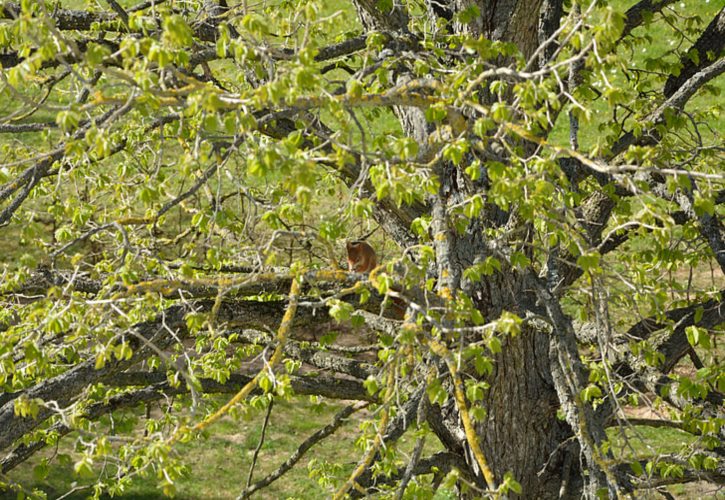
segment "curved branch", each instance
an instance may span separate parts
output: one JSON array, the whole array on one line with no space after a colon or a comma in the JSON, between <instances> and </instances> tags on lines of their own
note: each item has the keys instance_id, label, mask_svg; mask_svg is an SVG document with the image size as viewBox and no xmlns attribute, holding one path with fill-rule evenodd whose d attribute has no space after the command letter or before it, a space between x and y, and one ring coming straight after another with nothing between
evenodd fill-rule
<instances>
[{"instance_id":1,"label":"curved branch","mask_svg":"<svg viewBox=\"0 0 725 500\"><path fill-rule=\"evenodd\" d=\"M647 128L638 139L633 132L627 132L611 148L610 160L627 150L631 145L643 145L654 144L661 138L656 128L665 122L665 111L673 109L680 112L692 96L705 84L725 72L725 58L721 58L711 65L701 69L680 86L668 99L642 121L652 124Z\"/></svg>"},{"instance_id":2,"label":"curved branch","mask_svg":"<svg viewBox=\"0 0 725 500\"><path fill-rule=\"evenodd\" d=\"M633 30L644 22L645 17L644 13L652 14L660 11L669 4L674 3L675 0L642 0L627 10L626 14L625 25L621 36L624 37L628 35Z\"/></svg>"},{"instance_id":3,"label":"curved branch","mask_svg":"<svg viewBox=\"0 0 725 500\"><path fill-rule=\"evenodd\" d=\"M720 57L725 47L725 7L723 7L710 23L700 37L681 60L682 68L679 75L670 75L664 87L664 96L670 97L689 79L696 73L712 63L716 59ZM694 50L696 57L691 57Z\"/></svg>"},{"instance_id":4,"label":"curved branch","mask_svg":"<svg viewBox=\"0 0 725 500\"><path fill-rule=\"evenodd\" d=\"M249 498L253 493L262 489L278 479L293 467L305 454L310 449L318 443L331 435L339 428L346 423L348 417L358 410L365 408L367 404L362 405L349 405L335 415L332 422L312 435L300 444L300 445L290 457L274 471L261 480L249 486L240 494L239 499Z\"/></svg>"}]
</instances>

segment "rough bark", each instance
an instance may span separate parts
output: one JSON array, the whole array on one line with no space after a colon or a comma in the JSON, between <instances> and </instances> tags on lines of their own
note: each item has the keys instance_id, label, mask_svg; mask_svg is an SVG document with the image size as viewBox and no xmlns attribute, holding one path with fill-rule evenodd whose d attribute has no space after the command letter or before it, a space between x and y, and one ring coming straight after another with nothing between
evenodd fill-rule
<instances>
[{"instance_id":1,"label":"rough bark","mask_svg":"<svg viewBox=\"0 0 725 500\"><path fill-rule=\"evenodd\" d=\"M502 352L496 358L496 370L487 380L491 385L484 405L488 412L486 421L478 424L477 430L484 452L498 480L510 470L522 485L525 497L555 498L561 490L562 478L559 473L564 462L571 463L568 453L577 453L578 447L560 449L560 444L572 435L571 427L555 418L559 400L551 375L549 335L532 329L517 337L507 339ZM432 220L431 231L435 243L437 287L445 296L461 289L471 298L486 318L497 318L506 308L524 315L526 311L540 311L530 293L524 290L522 278L511 269L505 269L475 284L463 278L463 270L493 254L491 244L483 237L487 219L502 218L489 213L472 221L464 234L457 233L449 217L449 208L461 203L474 189L465 179L459 167L444 163L436 167L440 186L438 194L430 200ZM467 25L455 24L456 30L516 44L528 59L539 44L540 1L484 2L456 1L445 5L456 13L475 3L482 15ZM448 450L463 455L469 465L468 475L480 481L479 473L459 424L456 408L449 405L438 412L434 407L430 418L431 426ZM425 148L435 127L426 121L423 111L419 108L399 107L395 110L405 133ZM550 36L557 27L561 4L548 2L541 32ZM379 29L394 29L399 26L384 18L369 15L363 17L363 25ZM583 485L578 472L574 472L564 495L578 496ZM504 218L513 233L519 232L515 211ZM591 233L601 234L601 227L591 227ZM362 10L375 9L365 3ZM471 370L467 376L478 378ZM611 210L611 203L601 210ZM403 73L398 81L406 81ZM461 343L473 340L462 338Z\"/></svg>"},{"instance_id":2,"label":"rough bark","mask_svg":"<svg viewBox=\"0 0 725 500\"><path fill-rule=\"evenodd\" d=\"M495 359L494 373L487 379L492 386L484 399L484 406L487 410L487 419L478 427L486 455L490 460L496 476L500 478L507 472L511 471L523 487L524 497L539 498L556 498L561 488L560 473L569 450L560 447L572 434L571 427L556 418L559 402L551 375L549 360L549 335L534 328L526 328L520 335L507 339L502 351ZM568 494L576 496L573 488Z\"/></svg>"},{"instance_id":3,"label":"rough bark","mask_svg":"<svg viewBox=\"0 0 725 500\"><path fill-rule=\"evenodd\" d=\"M700 37L687 53L693 55L693 57L687 56L682 59L681 63L683 66L678 76L673 75L668 78L664 88L664 95L669 98L688 81L696 73L703 69L722 56L723 51L725 48L725 6L713 19Z\"/></svg>"}]
</instances>

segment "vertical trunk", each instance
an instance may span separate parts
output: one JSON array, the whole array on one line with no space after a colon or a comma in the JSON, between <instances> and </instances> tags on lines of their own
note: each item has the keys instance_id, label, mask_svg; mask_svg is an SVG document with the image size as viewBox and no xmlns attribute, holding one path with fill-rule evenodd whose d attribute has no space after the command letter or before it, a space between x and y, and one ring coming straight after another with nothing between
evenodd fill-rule
<instances>
[{"instance_id":1,"label":"vertical trunk","mask_svg":"<svg viewBox=\"0 0 725 500\"><path fill-rule=\"evenodd\" d=\"M460 12L472 6L476 6L481 14L479 18L468 24L456 26L457 31L477 35L482 35L492 40L499 40L514 43L527 58L531 56L538 45L538 33L539 13L543 0L454 0L455 12Z\"/></svg>"},{"instance_id":2,"label":"vertical trunk","mask_svg":"<svg viewBox=\"0 0 725 500\"><path fill-rule=\"evenodd\" d=\"M524 498L557 498L561 496L579 497L581 490L579 474L569 475L571 453L579 454L576 442L570 440L570 446L561 446L573 434L568 424L557 418L559 401L551 374L549 334L528 326L519 336L507 338L500 353L496 357L493 373L487 378L490 388L483 403L488 417L476 427L484 453L499 483L508 472L521 484ZM482 227L500 218L500 214L484 214L480 220L473 221L464 235L458 235L450 227L444 215L447 207L460 203L469 194L458 169L443 166L440 170L441 189L433 204L433 228L437 249L439 286L446 286L453 290L462 290L471 297L487 319L495 319L504 310L514 311L521 316L538 309L535 302L526 291L514 270L509 269L489 277L480 283L469 283L460 278L464 269L488 255ZM540 1L525 1L455 0L455 12L475 3L482 14L478 22L456 27L461 31L515 43L527 58L533 54L539 42L539 25L545 32L553 32L558 26L556 15L561 13L560 4L547 3L547 12L556 11L546 19L539 20ZM415 122L408 117L406 130L418 140L425 126L419 121L417 127L411 127ZM498 223L516 226L516 213ZM495 207L487 207L489 212L495 211ZM449 415L452 424L456 415ZM570 485L563 487L568 478ZM475 372L467 375L475 378Z\"/></svg>"},{"instance_id":3,"label":"vertical trunk","mask_svg":"<svg viewBox=\"0 0 725 500\"><path fill-rule=\"evenodd\" d=\"M533 328L525 328L520 335L507 339L502 351L496 358L494 371L489 380L491 387L485 398L484 405L488 412L486 421L479 424L478 429L486 455L499 481L508 471L521 484L524 498L549 498L558 497L563 478L562 471L566 449L560 449L561 444L573 434L568 425L556 417L559 403L550 373L549 356L549 335Z\"/></svg>"},{"instance_id":4,"label":"vertical trunk","mask_svg":"<svg viewBox=\"0 0 725 500\"><path fill-rule=\"evenodd\" d=\"M564 487L571 464L566 458L579 451L576 442L571 440L570 446L562 446L573 433L568 424L557 418L559 399L552 377L551 352L551 335L527 324L519 335L505 338L501 352L495 356L493 373L485 380L491 385L483 402L487 417L476 429L485 456L499 483L508 472L522 485L524 498L555 498L568 495L579 497L582 487L579 473L571 474L574 484ZM503 262L501 271L485 278L480 282L471 282L462 275L465 269L491 254L484 236L483 227L489 219L484 213L481 218L473 220L464 234L456 233L446 215L448 207L460 204L466 195L466 186L459 169L446 165L439 169L440 188L438 195L432 199L433 211L432 230L436 247L438 288L454 295L460 290L469 296L486 319L495 321L505 309L523 317L530 313L542 314L541 309L523 283L522 277ZM448 411L448 427L460 424L455 411ZM469 459L471 478L478 475L474 461ZM470 454L465 439L460 444L464 457ZM471 368L465 376L470 379L480 378ZM480 339L470 337L459 340L465 345Z\"/></svg>"},{"instance_id":5,"label":"vertical trunk","mask_svg":"<svg viewBox=\"0 0 725 500\"><path fill-rule=\"evenodd\" d=\"M488 415L476 428L483 452L499 484L508 472L522 485L522 498L578 498L583 491L580 473L568 473L578 468L579 446L569 425L557 417L559 400L552 376L550 334L532 327L526 327L518 336L505 338L502 351L495 356L495 368L486 381L491 385L482 403ZM529 312L542 314L531 291L526 289L523 278L510 268L476 283L465 280L463 270L493 254L485 237L485 228L506 226L513 233L527 234L514 212L504 213L494 205L487 206L480 218L472 220L464 235L458 233L449 217L451 208L459 205L475 192L485 192L486 186L471 182L459 167L443 161L435 168L440 184L439 192L428 200L432 215L431 229L436 255L436 279L439 292L446 297L462 292L469 296L487 320L494 320L506 309L523 317ZM516 44L526 58L532 57L541 40L546 40L557 28L563 5L560 0L438 0L428 3L428 13L455 20L454 14L475 6L481 15L468 24L453 23L455 31ZM431 426L449 452L461 455L470 466L464 474L482 487L486 487L468 446L453 400L433 410L428 418ZM426 121L421 109L398 107L395 112L406 134L422 146L421 156L428 156L429 138L436 127ZM381 17L370 0L354 0L366 28L406 31L406 18L395 8L387 18ZM403 83L413 77L400 70L397 83ZM481 379L471 368L466 374L467 379ZM540 56L535 65L551 54L550 49ZM480 339L462 338L463 345Z\"/></svg>"}]
</instances>

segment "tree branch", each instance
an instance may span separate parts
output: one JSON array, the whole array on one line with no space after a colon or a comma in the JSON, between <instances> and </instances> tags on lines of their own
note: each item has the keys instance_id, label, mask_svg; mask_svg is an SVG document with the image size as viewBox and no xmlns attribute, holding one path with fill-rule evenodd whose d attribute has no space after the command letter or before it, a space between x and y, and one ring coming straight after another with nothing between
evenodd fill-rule
<instances>
[{"instance_id":1,"label":"tree branch","mask_svg":"<svg viewBox=\"0 0 725 500\"><path fill-rule=\"evenodd\" d=\"M94 12L86 10L76 10L61 8L57 8L48 12L49 18L53 20L57 29L62 30L72 30L85 31L90 30L94 23L110 22L116 20L117 15L106 12ZM13 2L5 2L0 9L0 19L17 19L21 12L20 4Z\"/></svg>"},{"instance_id":2,"label":"tree branch","mask_svg":"<svg viewBox=\"0 0 725 500\"><path fill-rule=\"evenodd\" d=\"M163 398L166 390L173 389L166 383L144 387L139 390L112 397L107 403L96 403L89 406L83 413L85 417L91 420L120 409L154 401ZM24 443L19 445L0 461L0 473L6 473L29 458L36 452L42 449L48 444L42 439L28 444ZM59 437L65 436L74 429L62 422L57 422L48 429L48 433L57 433Z\"/></svg>"},{"instance_id":3,"label":"tree branch","mask_svg":"<svg viewBox=\"0 0 725 500\"><path fill-rule=\"evenodd\" d=\"M113 397L106 403L94 403L84 410L83 416L91 420L120 409L134 406L143 403L148 403L171 396L189 394L189 389L184 384L173 386L168 382L166 374L158 372L123 372L116 375L108 380L108 385L116 387L131 386L140 386L140 389ZM369 401L376 401L375 397L370 395L361 382L327 375L320 375L308 377L291 375L290 380L291 387L297 395L315 395L332 399ZM223 384L210 379L199 379L199 390L206 394L235 394L251 380L251 376L235 373ZM40 440L32 443L19 445L0 462L0 472L4 474L46 446L47 442ZM56 422L47 431L63 436L75 430L62 422ZM261 394L259 389L254 393ZM364 407L366 403L359 407Z\"/></svg>"},{"instance_id":4,"label":"tree branch","mask_svg":"<svg viewBox=\"0 0 725 500\"><path fill-rule=\"evenodd\" d=\"M269 400L265 416L262 427L259 441L257 446L254 451L251 464L249 470L246 485L247 490L250 487L254 471L260 451L265 441L266 431L268 427L274 403L274 397L272 396Z\"/></svg>"},{"instance_id":5,"label":"tree branch","mask_svg":"<svg viewBox=\"0 0 725 500\"><path fill-rule=\"evenodd\" d=\"M409 20L407 11L404 3L394 2L390 4L380 4L374 0L353 0L361 22L368 30L385 30L406 32Z\"/></svg>"},{"instance_id":6,"label":"tree branch","mask_svg":"<svg viewBox=\"0 0 725 500\"><path fill-rule=\"evenodd\" d=\"M45 177L49 176L54 163L63 159L65 152L66 143L62 144L38 161L13 180L5 184L0 190L0 202L4 201L21 188L15 199L10 202L0 214L0 226L7 224L12 216L30 194L35 186ZM105 113L94 121L95 125L101 127L108 119L116 119L120 114L124 114L130 111L130 105L125 105L120 108L115 107ZM178 115L170 114L156 119L144 130L148 132L178 119ZM112 156L125 149L128 140L124 138L111 148L107 157ZM89 121L73 134L73 138L77 139L83 136L91 122Z\"/></svg>"},{"instance_id":7,"label":"tree branch","mask_svg":"<svg viewBox=\"0 0 725 500\"><path fill-rule=\"evenodd\" d=\"M667 311L664 315L665 319L676 323L676 328L683 328L695 324L694 319L698 309L702 308L703 313L701 318L696 324L705 328L711 328L725 321L725 289L721 289L719 293L721 299L712 299L701 303L697 303ZM668 326L660 321L655 317L649 317L640 321L631 327L627 332L627 336L640 340L648 339L651 334L660 330Z\"/></svg>"},{"instance_id":8,"label":"tree branch","mask_svg":"<svg viewBox=\"0 0 725 500\"><path fill-rule=\"evenodd\" d=\"M288 471L314 446L331 435L338 429L347 422L348 417L361 409L365 408L368 404L357 404L348 406L336 414L331 423L316 432L304 441L290 457L274 471L261 480L246 488L240 495L239 499L249 498L254 493L262 489L278 479Z\"/></svg>"},{"instance_id":9,"label":"tree branch","mask_svg":"<svg viewBox=\"0 0 725 500\"><path fill-rule=\"evenodd\" d=\"M659 133L655 128L665 122L665 111L672 109L680 112L691 97L705 84L725 72L725 58L721 58L711 65L701 69L680 86L666 101L641 121L652 124L642 134L638 139L633 132L627 132L612 146L609 160L613 159L633 145L646 145L656 143L659 139Z\"/></svg>"},{"instance_id":10,"label":"tree branch","mask_svg":"<svg viewBox=\"0 0 725 500\"><path fill-rule=\"evenodd\" d=\"M660 11L665 7L676 0L642 0L628 9L625 15L625 25L622 33L622 37L626 36L643 22L645 17L644 14L647 13L652 14Z\"/></svg>"},{"instance_id":11,"label":"tree branch","mask_svg":"<svg viewBox=\"0 0 725 500\"><path fill-rule=\"evenodd\" d=\"M694 469L685 461L677 457L658 457L654 463L674 463L680 466L680 470L676 473L671 474L667 477L647 476L632 476L632 467L629 463L616 465L616 474L621 477L629 477L631 483L627 490L632 491L638 489L650 489L662 486L676 484L683 484L696 481L705 481L721 485L725 485L725 465L720 464L714 470ZM647 465L650 460L640 460L639 463L641 470L646 470Z\"/></svg>"},{"instance_id":12,"label":"tree branch","mask_svg":"<svg viewBox=\"0 0 725 500\"><path fill-rule=\"evenodd\" d=\"M147 346L153 344L159 349L167 348L175 341L167 332L168 328L178 332L178 336L183 339L188 333L184 319L189 307L173 306L161 313L155 320L137 324L133 328L133 335L129 335L129 342L134 353L129 360L110 360L101 368L97 370L95 358L81 362L64 373L43 381L30 388L14 394L12 398L22 397L29 400L54 401L58 407L65 407L79 394L90 385L111 380L121 371L149 357L155 351ZM10 399L0 409L0 450L5 448L31 430L35 428L52 415L52 409L41 406L35 418L24 418L15 414L14 402Z\"/></svg>"},{"instance_id":13,"label":"tree branch","mask_svg":"<svg viewBox=\"0 0 725 500\"><path fill-rule=\"evenodd\" d=\"M574 331L570 320L563 312L559 303L547 288L531 270L527 270L526 278L530 287L532 287L543 304L553 327L550 344L550 353L552 378L567 422L572 428L578 440L590 471L589 488L593 494L600 488L617 491L620 487L608 469L605 458L601 450L601 444L606 438L603 429L597 422L590 406L581 400L581 392L586 386L587 374L579 354Z\"/></svg>"},{"instance_id":14,"label":"tree branch","mask_svg":"<svg viewBox=\"0 0 725 500\"><path fill-rule=\"evenodd\" d=\"M461 472L462 476L470 480L468 473L468 466L460 455L447 452L438 452L431 456L420 459L414 469L412 475L417 476L433 473L441 477L447 475L451 470L456 469ZM400 480L403 473L399 472L388 477L378 476L374 481L371 479L364 480L359 478L358 483L367 490L368 495L381 491L380 486L392 484L396 483ZM363 495L360 491L354 490L350 492L351 498L361 498Z\"/></svg>"},{"instance_id":15,"label":"tree branch","mask_svg":"<svg viewBox=\"0 0 725 500\"><path fill-rule=\"evenodd\" d=\"M715 60L721 57L725 46L725 7L723 7L718 14L714 17L700 37L681 60L682 68L679 75L670 75L664 87L664 95L669 98L694 75L709 65ZM696 57L690 57L693 52L698 56Z\"/></svg>"}]
</instances>

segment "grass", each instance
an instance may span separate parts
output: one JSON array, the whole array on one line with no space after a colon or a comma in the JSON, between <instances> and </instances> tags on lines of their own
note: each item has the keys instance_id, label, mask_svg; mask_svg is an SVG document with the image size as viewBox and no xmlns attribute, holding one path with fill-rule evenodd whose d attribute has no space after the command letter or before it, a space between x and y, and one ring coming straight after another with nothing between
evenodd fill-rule
<instances>
[{"instance_id":1,"label":"grass","mask_svg":"<svg viewBox=\"0 0 725 500\"><path fill-rule=\"evenodd\" d=\"M696 448L697 437L684 431L672 428L655 428L647 426L633 426L625 428L610 428L607 432L613 454L616 459L627 461L652 459L652 457L678 453L687 448L692 446ZM694 482L667 486L666 490L677 499L722 500L725 496L725 491L715 485L704 482ZM660 499L662 495L654 491L642 490L636 497L649 500Z\"/></svg>"},{"instance_id":2,"label":"grass","mask_svg":"<svg viewBox=\"0 0 725 500\"><path fill-rule=\"evenodd\" d=\"M219 499L236 498L245 486L254 450L259 442L265 410L253 410L240 419L227 417L215 424L207 438L177 445L176 451L188 467L188 474L176 483L176 498L206 498ZM301 442L332 420L334 416L346 404L338 401L318 403L304 397L296 397L289 401L280 401L275 403L264 443L261 448L253 480L258 480L275 470L297 449ZM318 498L330 495L331 487L321 486L310 474L307 467L312 458L318 462L341 463L342 467L335 476L340 485L346 479L363 453L355 445L360 421L371 417L364 409L352 415L347 423L334 434L310 450L293 469L256 495L255 498ZM13 479L23 485L41 490L50 498L55 498L70 491L83 481L74 474L72 463L79 457L72 443L78 436L74 433L63 440L58 450L47 449L37 454L32 460L18 466L12 473ZM120 498L158 498L161 494L156 477L152 476L137 478ZM34 476L33 467L43 458L51 460L47 477L41 480ZM406 435L395 445L407 452L413 449L415 438ZM428 438L423 457L440 450L440 444L433 438ZM76 491L65 498L80 499L89 496L89 489ZM441 489L436 498L442 499L453 498L450 491ZM16 498L13 492L0 493L0 499ZM58 460L59 455L67 454L71 459Z\"/></svg>"},{"instance_id":3,"label":"grass","mask_svg":"<svg viewBox=\"0 0 725 500\"><path fill-rule=\"evenodd\" d=\"M628 61L632 61L631 66L641 67L643 62L648 59L663 59L669 62L675 62L678 56L672 52L673 48L671 44L674 34L673 28L660 20L649 27L639 27L632 34L639 36L646 33L652 37L646 48L636 47L630 55L623 46L619 53ZM580 123L580 132L579 137L581 149L586 151L595 145L601 137L603 128L611 119L612 115L605 99L601 98L593 102L593 117L590 123ZM725 4L724 0L690 0L685 2L676 2L671 7L677 11L684 11L691 16L698 16L702 21L701 28L705 28L709 22ZM567 113L560 113L549 140L554 144L569 145L569 119ZM695 96L687 105L687 112L707 106L712 106L713 100L718 98L710 94ZM712 128L722 134L725 129L725 113L723 113L724 102L720 96L720 111L711 121ZM623 12L637 2L630 0L614 0L610 3L614 9ZM719 78L709 83L719 90L719 96L725 95L725 78ZM628 87L631 85L618 73L614 77L607 75L614 86L623 85ZM713 139L709 130L702 130L704 140ZM690 45L685 41L685 47Z\"/></svg>"}]
</instances>

